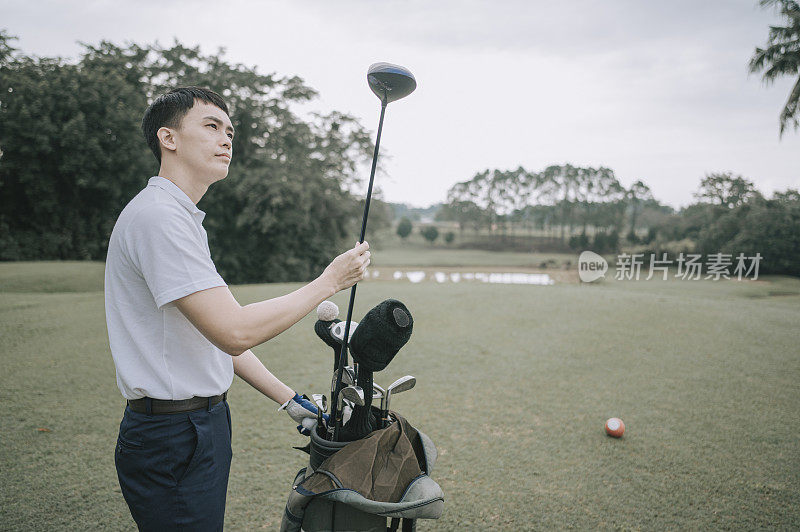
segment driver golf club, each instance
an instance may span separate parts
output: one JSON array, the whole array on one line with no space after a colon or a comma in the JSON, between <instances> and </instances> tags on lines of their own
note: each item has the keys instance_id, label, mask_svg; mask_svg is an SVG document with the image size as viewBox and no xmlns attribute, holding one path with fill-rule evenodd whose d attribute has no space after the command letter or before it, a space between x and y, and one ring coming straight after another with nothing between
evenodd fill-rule
<instances>
[{"instance_id":1,"label":"driver golf club","mask_svg":"<svg viewBox=\"0 0 800 532\"><path fill-rule=\"evenodd\" d=\"M392 394L400 393L414 388L416 382L416 378L410 375L405 376L400 378L393 383L386 389L384 406L382 408L382 412L381 416L382 420L382 428L384 428L388 425L389 417L388 413Z\"/></svg>"},{"instance_id":2,"label":"driver golf club","mask_svg":"<svg viewBox=\"0 0 800 532\"><path fill-rule=\"evenodd\" d=\"M370 204L385 112L388 103L398 100L410 94L415 90L417 83L412 73L407 69L401 66L383 62L373 64L369 67L367 75L368 84L372 92L381 100L381 110L367 194L366 198L359 243L364 242ZM338 441L338 434L341 424L341 420L338 410L338 397L341 390L343 369L347 364L347 342L342 342L337 373L337 380L332 396L334 432L333 437L334 441ZM357 284L353 284L351 291L343 338L349 339L350 326L356 293Z\"/></svg>"}]
</instances>

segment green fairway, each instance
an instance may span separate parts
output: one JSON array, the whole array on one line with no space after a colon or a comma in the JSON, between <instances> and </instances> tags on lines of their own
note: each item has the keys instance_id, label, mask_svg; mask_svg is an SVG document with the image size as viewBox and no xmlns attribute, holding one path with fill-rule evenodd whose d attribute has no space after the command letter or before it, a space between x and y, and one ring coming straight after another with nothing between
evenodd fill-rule
<instances>
[{"instance_id":1,"label":"green fairway","mask_svg":"<svg viewBox=\"0 0 800 532\"><path fill-rule=\"evenodd\" d=\"M639 529L798 529L800 520L800 279L769 277L756 282L702 281L560 283L550 286L389 282L365 282L359 285L355 319L388 296L404 301L416 319L413 338L387 369L374 376L383 385L407 373L417 376L417 388L396 398L391 405L436 442L440 456L432 475L446 494L445 513L439 521L419 521L418 530ZM95 263L0 264L0 342L4 365L0 378L0 461L4 478L0 486L0 530L130 530L135 528L119 489L112 458L124 402L118 391L105 328L101 264ZM286 414L238 378L230 391L234 453L226 515L227 530L277 529L295 473L307 463L307 456L291 448L306 444ZM332 354L313 334L313 313L281 336L254 350L270 369L299 392L324 392L329 383ZM471 257L450 251L448 256L402 263L375 255L381 266L489 266L488 254ZM237 299L244 304L290 292L300 284L233 286ZM627 431L619 441L605 436L602 423L611 416L623 418ZM345 314L349 291L332 298ZM515 254L505 266L533 265Z\"/></svg>"}]
</instances>

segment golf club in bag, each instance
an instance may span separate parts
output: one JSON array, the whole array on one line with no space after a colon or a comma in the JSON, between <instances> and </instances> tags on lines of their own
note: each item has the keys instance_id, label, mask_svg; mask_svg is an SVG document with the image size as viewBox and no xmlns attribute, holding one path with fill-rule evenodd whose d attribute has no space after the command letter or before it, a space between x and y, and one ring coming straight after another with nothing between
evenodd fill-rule
<instances>
[{"instance_id":1,"label":"golf club in bag","mask_svg":"<svg viewBox=\"0 0 800 532\"><path fill-rule=\"evenodd\" d=\"M367 75L368 84L371 90L381 100L381 110L366 199L360 235L358 242L364 242L371 197L378 156L383 123L387 105L412 93L418 85L412 73L406 68L388 63L375 63L369 67ZM341 423L341 413L337 409L338 399L342 386L342 372L347 363L347 341L342 343L338 362L336 384L331 398L332 412L332 421L334 425L333 440L337 442ZM356 293L357 283L351 290L343 337L349 339L350 326Z\"/></svg>"},{"instance_id":2,"label":"golf club in bag","mask_svg":"<svg viewBox=\"0 0 800 532\"><path fill-rule=\"evenodd\" d=\"M348 423L343 426L336 441L350 441L359 440L379 428L380 412L377 416L371 407L374 383L373 372L380 371L387 367L399 351L409 340L413 331L413 318L407 307L401 302L395 299L387 299L377 305L364 316L352 337L350 344L350 350L354 363L359 363L358 385L365 391L365 405L354 407Z\"/></svg>"}]
</instances>

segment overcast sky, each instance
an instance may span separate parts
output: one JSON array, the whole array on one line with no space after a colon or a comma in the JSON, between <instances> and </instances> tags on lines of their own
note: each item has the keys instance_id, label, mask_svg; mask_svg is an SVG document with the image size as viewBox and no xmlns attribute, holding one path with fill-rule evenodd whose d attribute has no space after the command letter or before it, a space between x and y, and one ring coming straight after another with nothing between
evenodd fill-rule
<instances>
[{"instance_id":1,"label":"overcast sky","mask_svg":"<svg viewBox=\"0 0 800 532\"><path fill-rule=\"evenodd\" d=\"M800 132L790 131L778 140L778 116L794 80L785 79L765 88L758 75L748 75L747 63L755 47L765 44L769 25L780 21L776 13L757 7L757 0L726 0L651 2L612 0L553 2L525 0L501 1L397 1L385 0L253 2L159 1L117 2L94 0L79 2L0 0L1 26L20 38L15 45L28 54L74 57L82 51L78 41L94 44L101 41L171 44L173 37L208 54L224 46L229 61L257 67L260 72L300 76L322 95L312 105L319 111L337 110L355 115L375 134L380 104L366 86L366 70L372 62L387 61L407 66L417 77L418 91L388 107L381 145L381 160L388 172L376 180L386 200L422 206L445 200L448 187L488 168L541 170L549 164L610 166L625 187L640 179L651 187L657 199L676 207L690 203L704 173L729 171L750 178L763 193L800 187Z\"/></svg>"}]
</instances>

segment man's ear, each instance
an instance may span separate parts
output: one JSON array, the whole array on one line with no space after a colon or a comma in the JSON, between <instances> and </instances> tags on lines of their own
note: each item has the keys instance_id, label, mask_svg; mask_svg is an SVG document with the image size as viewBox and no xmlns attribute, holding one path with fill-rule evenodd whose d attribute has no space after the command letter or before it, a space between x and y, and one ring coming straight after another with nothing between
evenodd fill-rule
<instances>
[{"instance_id":1,"label":"man's ear","mask_svg":"<svg viewBox=\"0 0 800 532\"><path fill-rule=\"evenodd\" d=\"M177 145L175 135L173 130L166 127L161 127L157 132L157 136L159 140L161 147L166 150L174 151L177 149Z\"/></svg>"}]
</instances>

